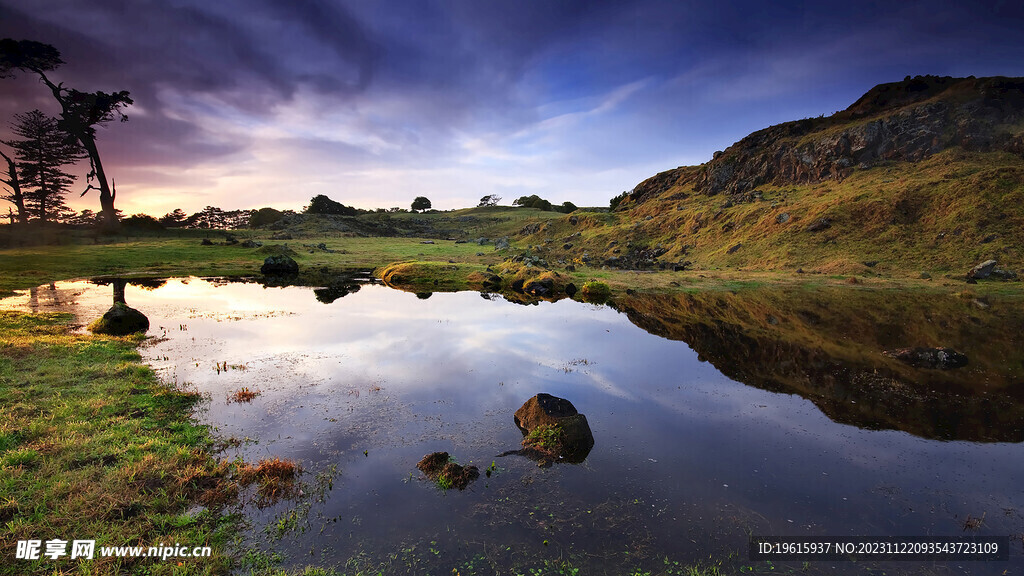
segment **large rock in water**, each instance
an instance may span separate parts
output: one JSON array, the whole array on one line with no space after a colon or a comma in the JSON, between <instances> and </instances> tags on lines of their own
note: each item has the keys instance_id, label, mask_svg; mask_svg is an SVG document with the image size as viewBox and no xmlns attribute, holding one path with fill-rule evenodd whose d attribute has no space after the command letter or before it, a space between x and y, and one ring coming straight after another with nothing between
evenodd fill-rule
<instances>
[{"instance_id":1,"label":"large rock in water","mask_svg":"<svg viewBox=\"0 0 1024 576\"><path fill-rule=\"evenodd\" d=\"M970 270L967 274L967 278L976 280L988 278L992 273L997 263L996 260L988 260L979 264Z\"/></svg>"},{"instance_id":2,"label":"large rock in water","mask_svg":"<svg viewBox=\"0 0 1024 576\"><path fill-rule=\"evenodd\" d=\"M524 445L545 450L553 457L576 463L583 461L594 446L594 438L585 415L579 413L570 401L544 393L540 393L526 401L515 413L514 418L515 423L525 436Z\"/></svg>"},{"instance_id":3,"label":"large rock in water","mask_svg":"<svg viewBox=\"0 0 1024 576\"><path fill-rule=\"evenodd\" d=\"M92 322L88 327L91 333L122 336L138 332L146 332L150 324L148 318L141 312L128 306L122 302L115 302L113 306L100 318Z\"/></svg>"},{"instance_id":4,"label":"large rock in water","mask_svg":"<svg viewBox=\"0 0 1024 576\"><path fill-rule=\"evenodd\" d=\"M261 268L261 272L266 275L290 275L298 273L298 264L290 257L286 255L273 255L266 258Z\"/></svg>"}]
</instances>

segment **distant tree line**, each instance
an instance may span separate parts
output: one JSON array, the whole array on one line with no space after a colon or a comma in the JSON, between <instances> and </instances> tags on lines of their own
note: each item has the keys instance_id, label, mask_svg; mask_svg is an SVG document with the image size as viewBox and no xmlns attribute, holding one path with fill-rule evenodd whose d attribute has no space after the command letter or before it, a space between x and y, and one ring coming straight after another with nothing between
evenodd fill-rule
<instances>
[{"instance_id":1,"label":"distant tree line","mask_svg":"<svg viewBox=\"0 0 1024 576\"><path fill-rule=\"evenodd\" d=\"M234 229L266 226L274 223L287 215L293 215L297 212L290 210L279 210L268 207L257 209L233 210L229 211L213 206L206 206L203 210L190 214L179 208L158 218L150 215L139 213L122 219L122 225L137 229ZM302 212L306 214L357 216L365 214L379 214L408 212L409 210L396 207L386 209L382 208L367 210L344 205L324 195L313 196L308 205L304 206ZM98 222L98 215L89 210L85 210L77 214L72 211L61 212L53 218L54 222L78 225L90 225Z\"/></svg>"},{"instance_id":2,"label":"distant tree line","mask_svg":"<svg viewBox=\"0 0 1024 576\"><path fill-rule=\"evenodd\" d=\"M116 215L122 226L138 229L163 229L186 228L215 229L229 229L244 228L250 225L250 221L259 210L236 210L226 211L214 206L208 206L199 212L188 214L179 208L159 218L143 213L137 213L125 218L121 209L116 209ZM76 212L63 205L49 213L47 222L75 226L94 226L102 223L103 219L102 214L86 209ZM8 216L12 220L16 219L12 211Z\"/></svg>"}]
</instances>

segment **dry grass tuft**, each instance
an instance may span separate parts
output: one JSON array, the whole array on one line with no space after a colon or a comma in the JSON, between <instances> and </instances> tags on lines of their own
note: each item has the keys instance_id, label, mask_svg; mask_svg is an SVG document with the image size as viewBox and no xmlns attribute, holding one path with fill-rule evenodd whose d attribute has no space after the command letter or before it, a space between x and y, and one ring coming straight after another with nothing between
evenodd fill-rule
<instances>
[{"instance_id":1,"label":"dry grass tuft","mask_svg":"<svg viewBox=\"0 0 1024 576\"><path fill-rule=\"evenodd\" d=\"M228 395L228 403L233 402L244 403L250 402L257 396L261 395L261 391L257 390L251 390L244 386L242 389L233 392Z\"/></svg>"},{"instance_id":2,"label":"dry grass tuft","mask_svg":"<svg viewBox=\"0 0 1024 576\"><path fill-rule=\"evenodd\" d=\"M236 481L241 485L248 485L254 483L258 483L257 493L258 497L257 506L261 508L275 503L294 494L297 489L296 481L301 471L301 467L295 462L274 457L274 458L261 460L255 465L244 463L238 467L236 474Z\"/></svg>"}]
</instances>

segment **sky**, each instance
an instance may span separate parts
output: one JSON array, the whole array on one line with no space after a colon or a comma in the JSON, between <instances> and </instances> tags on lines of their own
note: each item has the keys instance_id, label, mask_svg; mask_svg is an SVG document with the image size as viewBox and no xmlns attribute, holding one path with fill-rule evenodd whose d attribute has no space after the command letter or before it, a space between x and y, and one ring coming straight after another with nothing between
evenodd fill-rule
<instances>
[{"instance_id":1,"label":"sky","mask_svg":"<svg viewBox=\"0 0 1024 576\"><path fill-rule=\"evenodd\" d=\"M88 0L0 0L0 36L53 44L66 62L50 78L83 91L129 90L136 103L125 111L130 121L100 128L98 142L106 171L117 183L117 206L127 214L142 212L160 216L178 207L190 213L212 204L226 210L264 207L301 210L318 193L360 208L408 207L416 196L426 196L438 210L475 206L484 195L497 194L507 203L533 193L556 203L598 206L661 170L701 163L750 132L785 121L831 114L847 107L872 86L920 74L1024 77L1024 9L1016 2L687 1L477 0ZM0 80L0 136L6 137L13 114L37 108L55 115L53 96L30 75ZM71 207L98 210L98 198L70 196Z\"/></svg>"}]
</instances>

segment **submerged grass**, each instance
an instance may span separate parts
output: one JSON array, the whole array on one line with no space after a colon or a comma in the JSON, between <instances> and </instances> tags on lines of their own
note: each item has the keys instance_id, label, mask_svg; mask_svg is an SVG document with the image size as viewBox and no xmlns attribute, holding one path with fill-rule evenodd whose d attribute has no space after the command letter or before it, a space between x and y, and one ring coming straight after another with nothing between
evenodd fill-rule
<instances>
[{"instance_id":1,"label":"submerged grass","mask_svg":"<svg viewBox=\"0 0 1024 576\"><path fill-rule=\"evenodd\" d=\"M211 497L222 484L227 468L210 457L208 430L189 421L190 407L200 398L197 394L169 388L159 383L152 370L138 362L137 337L117 338L69 333L70 314L28 314L0 311L0 495L0 518L4 527L0 543L7 559L11 559L18 540L95 539L97 553L100 546L154 546L163 545L212 546L213 558L167 560L122 558L5 560L0 573L37 574L67 573L88 574L143 572L154 574L210 574L227 572L229 563L228 546L235 529L226 516L204 509L193 514L185 510L198 500L214 506Z\"/></svg>"},{"instance_id":2,"label":"submerged grass","mask_svg":"<svg viewBox=\"0 0 1024 576\"><path fill-rule=\"evenodd\" d=\"M257 507L262 508L277 503L283 498L288 498L294 495L298 489L298 477L301 471L300 465L293 461L276 457L262 460L254 464L241 462L237 467L234 479L241 485L257 484Z\"/></svg>"},{"instance_id":3,"label":"submerged grass","mask_svg":"<svg viewBox=\"0 0 1024 576\"><path fill-rule=\"evenodd\" d=\"M233 392L228 395L228 402L247 403L251 401L262 393L258 390L252 390L247 387L244 387Z\"/></svg>"}]
</instances>

